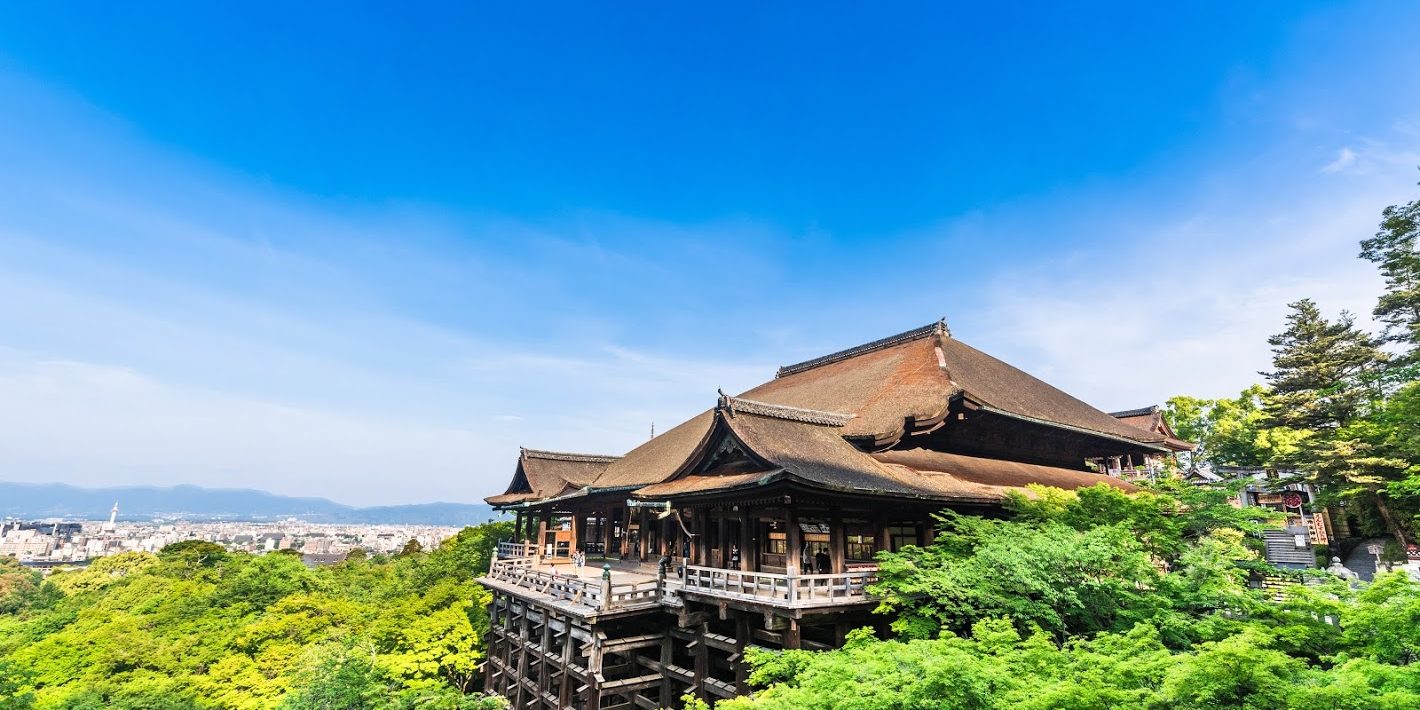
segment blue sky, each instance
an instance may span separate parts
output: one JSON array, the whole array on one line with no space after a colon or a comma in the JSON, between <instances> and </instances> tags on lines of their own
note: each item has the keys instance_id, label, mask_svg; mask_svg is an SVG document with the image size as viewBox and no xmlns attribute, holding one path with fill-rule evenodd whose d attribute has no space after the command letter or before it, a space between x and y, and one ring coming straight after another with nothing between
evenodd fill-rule
<instances>
[{"instance_id":1,"label":"blue sky","mask_svg":"<svg viewBox=\"0 0 1420 710\"><path fill-rule=\"evenodd\" d=\"M772 375L774 367L947 317L956 335L1106 409L1144 406L1180 392L1222 396L1256 380L1288 300L1312 295L1329 311L1369 312L1380 282L1355 253L1385 205L1415 197L1420 161L1420 8L1411 3L1292 3L1184 7L994 8L654 4L401 7L369 4L13 4L0 8L0 478L98 485L143 483L248 486L364 504L478 499L504 486L519 446L617 453L713 403L715 389L742 390Z\"/></svg>"}]
</instances>

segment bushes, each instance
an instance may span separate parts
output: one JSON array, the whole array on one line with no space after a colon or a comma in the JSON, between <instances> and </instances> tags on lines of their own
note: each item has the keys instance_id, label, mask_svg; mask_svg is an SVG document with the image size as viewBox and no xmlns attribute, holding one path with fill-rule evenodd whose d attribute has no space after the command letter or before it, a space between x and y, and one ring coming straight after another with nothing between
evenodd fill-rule
<instances>
[{"instance_id":1,"label":"bushes","mask_svg":"<svg viewBox=\"0 0 1420 710\"><path fill-rule=\"evenodd\" d=\"M1072 494L1044 490L1015 502L1017 517L1008 521L944 515L939 536L933 546L880 555L880 612L894 616L895 639L877 640L867 628L853 633L844 649L821 653L798 651L749 653L755 695L719 704L726 709L789 708L872 710L895 708L1071 709L1258 708L1420 708L1420 584L1399 573L1382 576L1358 592L1337 581L1317 586L1292 585L1278 603L1249 588L1239 563L1252 557L1240 528L1253 525L1208 491L1127 496L1103 487Z\"/></svg>"}]
</instances>

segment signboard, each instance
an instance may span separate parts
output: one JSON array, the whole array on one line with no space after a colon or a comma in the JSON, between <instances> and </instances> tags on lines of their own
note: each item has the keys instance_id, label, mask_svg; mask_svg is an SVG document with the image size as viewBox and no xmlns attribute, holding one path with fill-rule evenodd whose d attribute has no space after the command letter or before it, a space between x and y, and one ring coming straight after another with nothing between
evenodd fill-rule
<instances>
[{"instance_id":1,"label":"signboard","mask_svg":"<svg viewBox=\"0 0 1420 710\"><path fill-rule=\"evenodd\" d=\"M1300 493L1293 491L1288 491L1282 495L1282 502L1285 507L1298 509L1302 507L1303 499Z\"/></svg>"},{"instance_id":2,"label":"signboard","mask_svg":"<svg viewBox=\"0 0 1420 710\"><path fill-rule=\"evenodd\" d=\"M1328 544L1328 537L1326 531L1325 519L1319 514L1315 514L1310 517L1309 521L1311 530L1311 538L1314 544L1318 544L1323 545Z\"/></svg>"}]
</instances>

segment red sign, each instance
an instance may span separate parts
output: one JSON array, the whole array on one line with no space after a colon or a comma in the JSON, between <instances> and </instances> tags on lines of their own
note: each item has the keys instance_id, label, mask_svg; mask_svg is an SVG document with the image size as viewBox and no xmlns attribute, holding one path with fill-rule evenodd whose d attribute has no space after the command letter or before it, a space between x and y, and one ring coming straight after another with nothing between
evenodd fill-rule
<instances>
[{"instance_id":1,"label":"red sign","mask_svg":"<svg viewBox=\"0 0 1420 710\"><path fill-rule=\"evenodd\" d=\"M1301 508L1303 503L1303 499L1299 492L1290 491L1283 494L1282 501L1285 507L1290 508Z\"/></svg>"}]
</instances>

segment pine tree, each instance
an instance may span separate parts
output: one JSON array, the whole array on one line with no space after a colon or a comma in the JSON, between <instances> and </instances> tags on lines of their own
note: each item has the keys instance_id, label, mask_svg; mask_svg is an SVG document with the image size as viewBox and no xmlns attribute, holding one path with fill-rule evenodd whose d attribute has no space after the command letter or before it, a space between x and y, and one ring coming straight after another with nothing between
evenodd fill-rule
<instances>
[{"instance_id":1,"label":"pine tree","mask_svg":"<svg viewBox=\"0 0 1420 710\"><path fill-rule=\"evenodd\" d=\"M1266 403L1266 410L1272 425L1316 431L1333 431L1345 425L1362 412L1365 404L1373 396L1372 377L1385 359L1374 337L1355 327L1352 316L1344 311L1335 323L1324 318L1313 300L1304 299L1288 305L1292 309L1285 332L1270 337L1268 341L1273 347L1273 371L1260 373L1267 379L1271 390Z\"/></svg>"},{"instance_id":2,"label":"pine tree","mask_svg":"<svg viewBox=\"0 0 1420 710\"><path fill-rule=\"evenodd\" d=\"M1383 209L1381 227L1374 237L1361 241L1361 257L1377 264L1386 282L1386 292L1380 297L1373 313L1386 327L1385 338L1389 341L1402 345L1403 355L1397 359L1397 364L1420 365L1420 199L1404 205L1393 205Z\"/></svg>"},{"instance_id":3,"label":"pine tree","mask_svg":"<svg viewBox=\"0 0 1420 710\"><path fill-rule=\"evenodd\" d=\"M1373 504L1389 532L1405 544L1404 525L1393 513L1386 495L1387 482L1403 472L1404 462L1382 456L1364 434L1369 428L1364 416L1381 403L1383 395L1376 376L1387 360L1377 339L1355 327L1352 316L1344 311L1335 323L1323 317L1313 300L1305 299L1291 304L1285 332L1271 337L1274 371L1262 373L1272 388L1265 398L1266 426L1306 432L1296 450L1278 462L1295 467L1328 496L1366 500Z\"/></svg>"}]
</instances>

